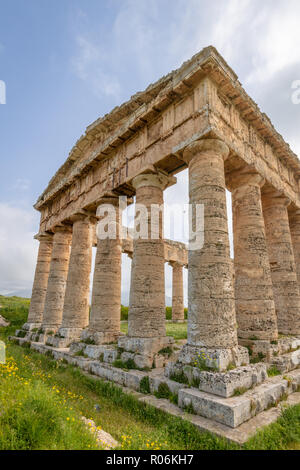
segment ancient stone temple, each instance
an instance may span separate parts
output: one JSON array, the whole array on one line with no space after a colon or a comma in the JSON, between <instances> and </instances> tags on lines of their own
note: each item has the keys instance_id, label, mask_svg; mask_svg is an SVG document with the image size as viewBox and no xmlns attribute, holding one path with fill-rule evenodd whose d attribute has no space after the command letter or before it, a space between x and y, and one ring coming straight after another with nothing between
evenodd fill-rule
<instances>
[{"instance_id":1,"label":"ancient stone temple","mask_svg":"<svg viewBox=\"0 0 300 470\"><path fill-rule=\"evenodd\" d=\"M34 206L42 214L38 234L39 250L28 321L17 335L18 342L31 341L31 347L77 365L98 376L139 391L141 381L147 382L152 395L163 382L177 398L179 409L190 409L199 419L198 426L238 440L233 428L243 429L244 424L298 389L300 382L300 255L300 162L267 117L244 91L235 73L213 47L207 47L175 70L89 126ZM165 188L176 184L176 174L185 169L189 172L189 201L192 212L191 226L198 226L196 206L203 207L202 244L187 246L164 238L162 216L155 220L150 207L163 205ZM166 333L164 263L169 263L173 271L173 322L184 322L183 289L183 268L188 268L188 306L187 341L180 344ZM148 229L154 226L155 236L123 236L121 200L125 197L130 205L135 197L137 218L141 207L145 208ZM132 258L128 334L120 333L121 275L122 251ZM108 205L114 209L114 238L98 239L97 227ZM226 189L232 193L234 259L230 258ZM97 247L93 286L90 293L92 246ZM277 368L279 375L271 379L268 375L270 367Z\"/></svg>"}]
</instances>

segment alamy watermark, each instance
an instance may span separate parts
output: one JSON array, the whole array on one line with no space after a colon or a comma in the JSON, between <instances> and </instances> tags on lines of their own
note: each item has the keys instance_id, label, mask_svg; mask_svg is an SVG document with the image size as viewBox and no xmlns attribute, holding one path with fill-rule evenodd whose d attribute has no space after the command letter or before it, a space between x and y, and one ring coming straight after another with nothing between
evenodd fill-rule
<instances>
[{"instance_id":1,"label":"alamy watermark","mask_svg":"<svg viewBox=\"0 0 300 470\"><path fill-rule=\"evenodd\" d=\"M198 250L202 248L204 243L204 204L154 204L147 206L140 204L135 204L135 214L131 221L127 210L127 198L122 196L119 199L120 214L114 205L109 203L100 205L97 211L98 222L97 227L97 236L99 240L122 238L127 238L149 240L157 240L163 237L169 239L174 239L181 240L189 244L189 250ZM126 219L121 222L121 214L123 211ZM128 229L133 222L133 227Z\"/></svg>"},{"instance_id":2,"label":"alamy watermark","mask_svg":"<svg viewBox=\"0 0 300 470\"><path fill-rule=\"evenodd\" d=\"M0 104L6 104L6 85L4 81L2 80L0 80Z\"/></svg>"},{"instance_id":3,"label":"alamy watermark","mask_svg":"<svg viewBox=\"0 0 300 470\"><path fill-rule=\"evenodd\" d=\"M300 104L300 80L296 80L292 82L292 87L291 85L292 90L295 90L292 92L291 99L293 104L298 105Z\"/></svg>"}]
</instances>

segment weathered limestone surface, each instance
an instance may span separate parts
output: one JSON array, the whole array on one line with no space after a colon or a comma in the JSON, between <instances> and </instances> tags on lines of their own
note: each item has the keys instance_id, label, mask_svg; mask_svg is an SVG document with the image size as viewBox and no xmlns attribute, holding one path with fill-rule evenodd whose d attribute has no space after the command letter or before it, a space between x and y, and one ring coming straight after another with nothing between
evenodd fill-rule
<instances>
[{"instance_id":1,"label":"weathered limestone surface","mask_svg":"<svg viewBox=\"0 0 300 470\"><path fill-rule=\"evenodd\" d=\"M228 147L218 139L204 139L196 142L187 147L184 153L184 158L189 166L189 191L190 203L193 208L193 226L201 221L196 221L196 206L202 204L204 208L203 245L189 250L189 290L188 345L212 348L223 348L228 349L237 347L237 340L232 263L230 257L226 205L224 165L224 160L228 155Z\"/></svg>"},{"instance_id":2,"label":"weathered limestone surface","mask_svg":"<svg viewBox=\"0 0 300 470\"><path fill-rule=\"evenodd\" d=\"M24 327L28 327L33 326L33 328L40 326L42 322L46 296L50 267L53 244L53 234L36 237L39 241L39 249L32 292L29 313L27 323Z\"/></svg>"},{"instance_id":3,"label":"weathered limestone surface","mask_svg":"<svg viewBox=\"0 0 300 470\"><path fill-rule=\"evenodd\" d=\"M243 365L232 370L220 373L201 370L197 367L178 363L170 361L165 368L165 376L172 378L183 374L190 385L203 391L219 396L227 398L232 396L240 390L247 390L256 386L263 382L267 379L267 365L262 363L250 365Z\"/></svg>"},{"instance_id":4,"label":"weathered limestone surface","mask_svg":"<svg viewBox=\"0 0 300 470\"><path fill-rule=\"evenodd\" d=\"M300 210L295 210L291 212L289 219L290 229L292 241L294 257L296 268L297 277L299 289L300 289Z\"/></svg>"},{"instance_id":5,"label":"weathered limestone surface","mask_svg":"<svg viewBox=\"0 0 300 470\"><path fill-rule=\"evenodd\" d=\"M70 246L72 238L71 228L67 226L55 227L55 230L53 240L53 247L46 295L42 326L45 329L49 328L55 330L61 325L64 302L67 277L68 273L70 256Z\"/></svg>"},{"instance_id":6,"label":"weathered limestone surface","mask_svg":"<svg viewBox=\"0 0 300 470\"><path fill-rule=\"evenodd\" d=\"M267 243L272 276L273 290L277 316L278 329L279 333L286 334L296 335L300 334L300 297L292 242L287 208L289 201L284 197L277 193L271 192L263 195L263 209L267 239Z\"/></svg>"},{"instance_id":7,"label":"weathered limestone surface","mask_svg":"<svg viewBox=\"0 0 300 470\"><path fill-rule=\"evenodd\" d=\"M89 303L90 281L90 276L92 257L92 231L95 221L91 221L90 218L84 215L77 215L73 224L73 234L69 270L67 280L63 312L62 324L59 331L61 336L68 337L79 337L81 330L87 326L89 322Z\"/></svg>"},{"instance_id":8,"label":"weathered limestone surface","mask_svg":"<svg viewBox=\"0 0 300 470\"><path fill-rule=\"evenodd\" d=\"M180 264L175 262L168 263L172 266L172 322L184 322L184 308L183 285L183 266Z\"/></svg>"},{"instance_id":9,"label":"weathered limestone surface","mask_svg":"<svg viewBox=\"0 0 300 470\"><path fill-rule=\"evenodd\" d=\"M264 183L264 179L257 173L247 170L231 176L233 215L234 247L235 287L236 313L238 328L238 334L239 338L271 340L277 340L277 324L270 267L267 249L264 222L261 201L261 187Z\"/></svg>"},{"instance_id":10,"label":"weathered limestone surface","mask_svg":"<svg viewBox=\"0 0 300 470\"><path fill-rule=\"evenodd\" d=\"M116 211L117 221L109 220L109 224L115 224L116 238L113 239L109 238L98 240L93 283L91 312L88 330L83 333L84 337L92 335L97 344L113 342L121 335L120 330L121 281L121 262L122 250L121 227L121 214L119 208L119 202L118 198L107 198L102 204L112 204Z\"/></svg>"},{"instance_id":11,"label":"weathered limestone surface","mask_svg":"<svg viewBox=\"0 0 300 470\"><path fill-rule=\"evenodd\" d=\"M233 428L235 428L247 421L257 414L271 406L275 406L279 403L281 398L286 396L294 392L300 384L300 371L293 371L291 374L292 387L289 382L281 377L275 377L266 381L258 386L253 390L249 390L241 396L226 398L211 395L211 394L193 389L183 389L179 390L178 399L178 404L180 408L192 407L195 414L209 418Z\"/></svg>"},{"instance_id":12,"label":"weathered limestone surface","mask_svg":"<svg viewBox=\"0 0 300 470\"><path fill-rule=\"evenodd\" d=\"M158 226L153 227L151 213L151 205L155 204L159 206L163 205L163 191L169 184L175 182L162 174L141 174L134 179L132 183L136 190L136 197L137 211L139 211L139 205L143 205L147 209L148 227L148 234L143 238L136 238L134 241L134 248L132 265L128 330L128 336L145 338L162 337L166 337L165 322L165 290L164 267L164 250L162 216L159 217ZM151 238L151 228L154 228L155 233L157 238ZM137 225L135 230L139 231Z\"/></svg>"}]
</instances>

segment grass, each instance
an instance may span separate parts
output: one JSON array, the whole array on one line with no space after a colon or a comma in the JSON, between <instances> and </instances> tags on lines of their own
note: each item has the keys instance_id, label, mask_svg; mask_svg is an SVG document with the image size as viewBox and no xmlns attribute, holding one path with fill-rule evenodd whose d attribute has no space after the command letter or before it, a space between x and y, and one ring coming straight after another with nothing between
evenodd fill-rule
<instances>
[{"instance_id":1,"label":"grass","mask_svg":"<svg viewBox=\"0 0 300 470\"><path fill-rule=\"evenodd\" d=\"M275 366L271 366L273 367L268 368L267 373L269 377L278 376L276 375L281 375L281 373L279 369Z\"/></svg>"},{"instance_id":2,"label":"grass","mask_svg":"<svg viewBox=\"0 0 300 470\"><path fill-rule=\"evenodd\" d=\"M167 414L145 403L139 402L133 395L124 393L120 387L87 375L79 369L56 361L33 351L8 342L7 337L24 323L29 304L17 299L13 309L8 301L5 305L0 297L1 314L13 324L9 327L0 329L0 338L7 343L7 365L1 366L0 391L0 450L5 449L95 449L96 445L93 435L83 426L80 417L84 416L93 419L97 426L110 433L120 444L120 449L128 450L157 449L169 450L240 449L238 445L232 444L209 433L201 433L189 422ZM298 449L300 445L300 404L284 410L278 421L260 431L244 445L242 449ZM149 383L144 382L142 391L149 392ZM168 389L161 387L159 394L168 395Z\"/></svg>"}]
</instances>

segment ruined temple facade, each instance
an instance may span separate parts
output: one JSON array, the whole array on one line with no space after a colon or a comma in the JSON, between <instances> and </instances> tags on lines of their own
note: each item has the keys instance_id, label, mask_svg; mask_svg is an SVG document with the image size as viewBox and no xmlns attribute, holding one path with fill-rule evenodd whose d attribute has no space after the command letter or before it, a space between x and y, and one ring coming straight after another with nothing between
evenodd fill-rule
<instances>
[{"instance_id":1,"label":"ruined temple facade","mask_svg":"<svg viewBox=\"0 0 300 470\"><path fill-rule=\"evenodd\" d=\"M271 122L246 93L231 68L213 47L207 47L181 66L88 127L35 205L41 216L38 238L40 244L30 310L26 330L40 329L45 338L50 331L56 333L51 345L65 348L74 343L90 339L96 346L116 342L125 359L131 357L139 368L165 365L159 352L172 347L173 339L166 336L165 317L164 263L169 262L173 268L173 319L183 321L183 293L182 268L188 266L188 339L177 357L175 366L193 364L201 351L208 367L220 371L249 364L248 347L253 353L269 359L280 354L280 337L297 338L300 334L300 164L298 158L274 128ZM94 241L98 207L109 202L118 208L119 196L136 197L136 202L147 206L163 203L165 189L176 182L175 174L187 168L189 172L189 204L204 204L204 246L200 249L187 251L184 246L164 240L162 224L158 229L160 235L156 240L122 239L120 222L116 240ZM121 264L122 251L132 256L132 264L128 335L120 335ZM232 193L234 261L230 257L226 202L226 188ZM97 249L90 316L89 309L91 259L92 247L96 243Z\"/></svg>"}]
</instances>

